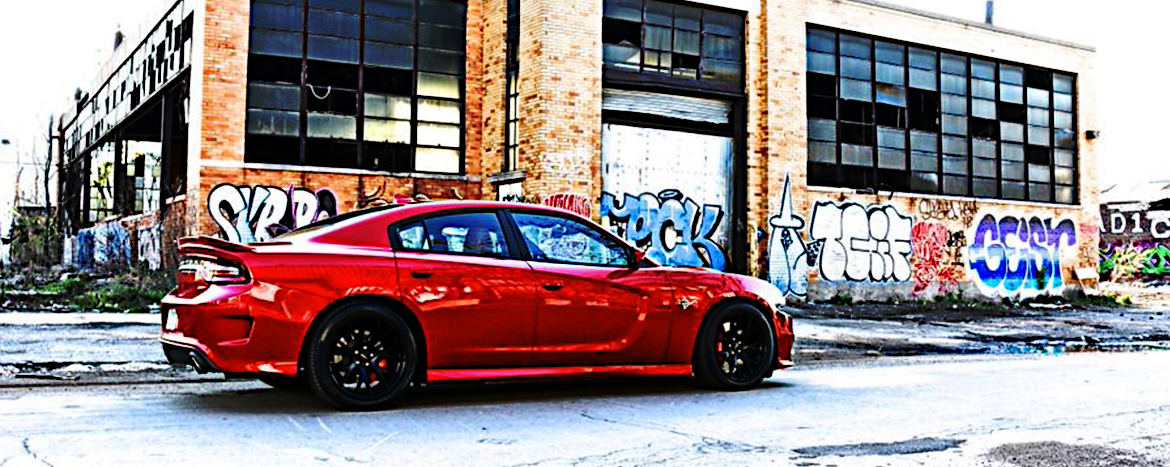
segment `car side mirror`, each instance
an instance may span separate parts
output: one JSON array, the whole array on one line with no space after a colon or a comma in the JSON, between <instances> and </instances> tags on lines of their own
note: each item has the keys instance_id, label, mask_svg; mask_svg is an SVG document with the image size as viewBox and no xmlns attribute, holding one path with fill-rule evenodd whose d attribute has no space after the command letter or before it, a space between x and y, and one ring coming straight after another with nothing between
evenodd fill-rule
<instances>
[{"instance_id":1,"label":"car side mirror","mask_svg":"<svg viewBox=\"0 0 1170 467\"><path fill-rule=\"evenodd\" d=\"M632 269L636 269L643 261L646 257L646 252L642 250L638 249L633 249L633 260L629 266Z\"/></svg>"}]
</instances>

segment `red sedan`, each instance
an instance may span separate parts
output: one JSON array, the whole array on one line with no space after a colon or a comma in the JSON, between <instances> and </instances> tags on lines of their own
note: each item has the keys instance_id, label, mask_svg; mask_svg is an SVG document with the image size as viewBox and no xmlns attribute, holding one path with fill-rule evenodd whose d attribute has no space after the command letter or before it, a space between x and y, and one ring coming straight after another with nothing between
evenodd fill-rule
<instances>
[{"instance_id":1,"label":"red sedan","mask_svg":"<svg viewBox=\"0 0 1170 467\"><path fill-rule=\"evenodd\" d=\"M162 300L162 343L169 361L205 372L222 372L231 377L256 377L277 387L304 381L320 396L337 408L360 409L388 406L413 383L590 375L693 375L704 386L731 390L752 389L775 370L792 366L792 318L778 309L785 299L775 287L759 279L696 268L660 267L616 236L578 215L545 206L487 202L437 202L369 209L334 217L263 243L243 245L209 237L181 238L177 289Z\"/></svg>"}]
</instances>

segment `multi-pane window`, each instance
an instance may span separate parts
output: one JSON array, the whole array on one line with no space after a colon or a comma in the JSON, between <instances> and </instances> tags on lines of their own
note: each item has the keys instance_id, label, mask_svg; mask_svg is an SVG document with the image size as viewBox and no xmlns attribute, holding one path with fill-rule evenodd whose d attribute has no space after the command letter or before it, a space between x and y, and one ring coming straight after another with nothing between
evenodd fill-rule
<instances>
[{"instance_id":1,"label":"multi-pane window","mask_svg":"<svg viewBox=\"0 0 1170 467\"><path fill-rule=\"evenodd\" d=\"M741 14L651 0L604 0L603 53L605 66L610 69L656 75L677 79L737 85L742 81L744 59L743 54L744 18Z\"/></svg>"},{"instance_id":2,"label":"multi-pane window","mask_svg":"<svg viewBox=\"0 0 1170 467\"><path fill-rule=\"evenodd\" d=\"M463 79L464 75L466 4L452 0L254 0L252 7L247 130L245 161L399 171L462 173L463 123Z\"/></svg>"},{"instance_id":3,"label":"multi-pane window","mask_svg":"<svg viewBox=\"0 0 1170 467\"><path fill-rule=\"evenodd\" d=\"M811 28L807 31L809 183L815 185L1064 203L1073 204L1077 199L1076 135L1073 102L1075 79L1073 75L841 32Z\"/></svg>"},{"instance_id":4,"label":"multi-pane window","mask_svg":"<svg viewBox=\"0 0 1170 467\"><path fill-rule=\"evenodd\" d=\"M518 126L519 74L520 0L508 0L506 45L507 49L506 76L506 108L505 131L505 151L503 171L513 171L519 169L519 143Z\"/></svg>"}]
</instances>

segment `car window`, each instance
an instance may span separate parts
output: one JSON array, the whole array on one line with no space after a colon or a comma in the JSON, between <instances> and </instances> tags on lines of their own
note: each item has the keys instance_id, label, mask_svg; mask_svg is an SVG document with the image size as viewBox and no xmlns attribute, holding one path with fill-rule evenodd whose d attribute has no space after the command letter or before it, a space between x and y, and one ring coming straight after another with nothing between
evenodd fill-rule
<instances>
[{"instance_id":1,"label":"car window","mask_svg":"<svg viewBox=\"0 0 1170 467\"><path fill-rule=\"evenodd\" d=\"M476 212L436 216L403 225L397 230L401 246L405 249L470 254L489 256L509 256L508 246L496 213L488 212Z\"/></svg>"},{"instance_id":2,"label":"car window","mask_svg":"<svg viewBox=\"0 0 1170 467\"><path fill-rule=\"evenodd\" d=\"M628 251L625 246L578 221L556 216L513 212L512 216L517 225L533 259L583 264L626 267L629 263Z\"/></svg>"}]
</instances>

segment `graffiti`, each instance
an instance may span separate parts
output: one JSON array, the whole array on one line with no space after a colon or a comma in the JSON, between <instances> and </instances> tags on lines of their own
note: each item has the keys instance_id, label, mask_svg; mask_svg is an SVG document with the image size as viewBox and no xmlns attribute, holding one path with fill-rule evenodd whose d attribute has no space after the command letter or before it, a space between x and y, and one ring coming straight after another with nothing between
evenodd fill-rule
<instances>
[{"instance_id":1,"label":"graffiti","mask_svg":"<svg viewBox=\"0 0 1170 467\"><path fill-rule=\"evenodd\" d=\"M931 289L936 283L939 287L938 294L944 294L958 290L959 284L963 279L961 251L967 245L965 232L950 232L943 224L932 222L914 224L912 229L914 274L915 284L912 292L914 296L919 296Z\"/></svg>"},{"instance_id":2,"label":"graffiti","mask_svg":"<svg viewBox=\"0 0 1170 467\"><path fill-rule=\"evenodd\" d=\"M591 212L592 204L586 196L578 194L563 193L547 196L543 199L542 204L567 210L578 214L587 218L591 217Z\"/></svg>"},{"instance_id":3,"label":"graffiti","mask_svg":"<svg viewBox=\"0 0 1170 467\"><path fill-rule=\"evenodd\" d=\"M505 202L519 202L521 203L525 201L523 193L522 184L518 182L500 185L497 187L497 200Z\"/></svg>"},{"instance_id":4,"label":"graffiti","mask_svg":"<svg viewBox=\"0 0 1170 467\"><path fill-rule=\"evenodd\" d=\"M81 268L89 268L95 266L124 265L129 263L131 257L130 238L128 230L118 222L97 225L79 231L77 237L77 247L74 251L76 265Z\"/></svg>"},{"instance_id":5,"label":"graffiti","mask_svg":"<svg viewBox=\"0 0 1170 467\"><path fill-rule=\"evenodd\" d=\"M725 264L725 251L712 239L724 216L723 210L717 205L704 205L700 207L693 199L685 198L679 190L665 190L657 195L646 193L639 196L625 194L621 202L615 194L603 192L601 200L601 218L609 221L616 234L641 247L647 247L647 256L658 263L679 266L703 266L722 270Z\"/></svg>"},{"instance_id":6,"label":"graffiti","mask_svg":"<svg viewBox=\"0 0 1170 467\"><path fill-rule=\"evenodd\" d=\"M137 260L140 267L145 265L151 270L159 270L161 263L160 246L161 229L155 226L137 228L137 241L138 253Z\"/></svg>"},{"instance_id":7,"label":"graffiti","mask_svg":"<svg viewBox=\"0 0 1170 467\"><path fill-rule=\"evenodd\" d=\"M769 219L772 231L769 241L769 281L787 295L803 297L807 294L808 271L816 264L816 255L809 247L800 233L805 226L805 220L794 211L789 177L786 175L780 207L780 213Z\"/></svg>"},{"instance_id":8,"label":"graffiti","mask_svg":"<svg viewBox=\"0 0 1170 467\"><path fill-rule=\"evenodd\" d=\"M810 236L813 240L824 243L820 255L820 274L822 279L828 281L908 281L911 277L910 256L912 252L912 218L903 215L890 205L864 207L855 203L817 202L812 213L812 225Z\"/></svg>"},{"instance_id":9,"label":"graffiti","mask_svg":"<svg viewBox=\"0 0 1170 467\"><path fill-rule=\"evenodd\" d=\"M997 219L994 215L988 214L982 218L976 227L973 243L967 250L970 269L977 279L977 284L990 295L1036 294L1047 291L1058 290L1063 287L1060 262L1061 248L1076 245L1077 228L1071 220L1062 220L1053 225L1054 220L1035 217L1024 219L1008 216Z\"/></svg>"},{"instance_id":10,"label":"graffiti","mask_svg":"<svg viewBox=\"0 0 1170 467\"><path fill-rule=\"evenodd\" d=\"M977 206L975 202L971 201L960 201L925 199L920 199L917 203L917 210L922 221L936 220L949 221L960 221L965 225L971 224L977 212Z\"/></svg>"},{"instance_id":11,"label":"graffiti","mask_svg":"<svg viewBox=\"0 0 1170 467\"><path fill-rule=\"evenodd\" d=\"M1170 274L1170 249L1165 246L1159 245L1145 252L1145 260L1141 272L1144 274L1158 276Z\"/></svg>"},{"instance_id":12,"label":"graffiti","mask_svg":"<svg viewBox=\"0 0 1170 467\"><path fill-rule=\"evenodd\" d=\"M329 189L323 189L313 192L303 188L295 188L291 185L286 189L263 186L235 186L228 184L221 184L212 189L208 197L208 206L212 218L219 227L227 240L240 243L260 242L319 220L337 215L337 198Z\"/></svg>"},{"instance_id":13,"label":"graffiti","mask_svg":"<svg viewBox=\"0 0 1170 467\"><path fill-rule=\"evenodd\" d=\"M386 190L384 182L370 193L366 193L364 179L359 179L358 196L356 205L358 210L370 207L384 206L392 204L383 197Z\"/></svg>"},{"instance_id":14,"label":"graffiti","mask_svg":"<svg viewBox=\"0 0 1170 467\"><path fill-rule=\"evenodd\" d=\"M1153 206L1147 203L1128 203L1102 206L1101 211L1102 225L1100 230L1104 239L1110 243L1120 240L1133 242L1139 240L1163 240L1170 239L1170 210L1165 210L1166 206L1161 203L1157 203Z\"/></svg>"}]
</instances>

